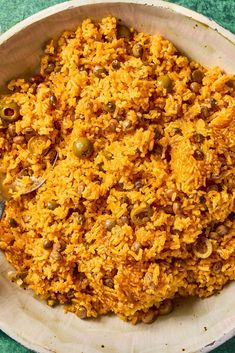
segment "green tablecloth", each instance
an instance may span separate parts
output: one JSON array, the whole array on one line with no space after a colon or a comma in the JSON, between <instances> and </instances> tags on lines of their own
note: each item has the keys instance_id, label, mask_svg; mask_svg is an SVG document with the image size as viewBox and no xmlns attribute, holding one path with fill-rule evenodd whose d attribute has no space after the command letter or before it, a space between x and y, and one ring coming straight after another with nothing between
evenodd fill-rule
<instances>
[{"instance_id":1,"label":"green tablecloth","mask_svg":"<svg viewBox=\"0 0 235 353\"><path fill-rule=\"evenodd\" d=\"M2 33L18 22L31 15L47 7L63 2L65 0L0 0L0 6L1 10L0 15L0 30ZM205 15L213 19L226 28L235 33L235 0L170 0L170 1L189 8ZM0 331L0 353L29 353L30 351L14 341ZM235 337L213 351L213 353L235 353Z\"/></svg>"}]
</instances>

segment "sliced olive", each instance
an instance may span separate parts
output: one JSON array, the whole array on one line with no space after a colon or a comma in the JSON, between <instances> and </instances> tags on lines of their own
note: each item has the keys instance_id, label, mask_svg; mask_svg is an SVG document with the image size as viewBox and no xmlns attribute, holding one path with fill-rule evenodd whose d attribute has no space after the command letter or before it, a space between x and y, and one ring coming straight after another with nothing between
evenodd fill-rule
<instances>
[{"instance_id":1,"label":"sliced olive","mask_svg":"<svg viewBox=\"0 0 235 353\"><path fill-rule=\"evenodd\" d=\"M212 269L214 273L220 273L222 269L223 265L224 264L220 261L216 262L213 266Z\"/></svg>"},{"instance_id":2,"label":"sliced olive","mask_svg":"<svg viewBox=\"0 0 235 353\"><path fill-rule=\"evenodd\" d=\"M127 40L130 40L132 36L130 29L126 26L121 24L118 24L116 30L117 28L117 37L118 39L123 38Z\"/></svg>"},{"instance_id":3,"label":"sliced olive","mask_svg":"<svg viewBox=\"0 0 235 353\"><path fill-rule=\"evenodd\" d=\"M205 238L206 239L200 239L196 242L194 246L193 251L196 257L204 259L208 258L211 254L212 254L213 250L212 244L210 240Z\"/></svg>"},{"instance_id":4,"label":"sliced olive","mask_svg":"<svg viewBox=\"0 0 235 353\"><path fill-rule=\"evenodd\" d=\"M130 215L131 219L132 222L136 225L145 225L150 219L153 214L153 210L148 206L144 207L139 207L133 208Z\"/></svg>"},{"instance_id":5,"label":"sliced olive","mask_svg":"<svg viewBox=\"0 0 235 353\"><path fill-rule=\"evenodd\" d=\"M0 107L0 116L3 121L8 122L13 122L19 119L20 117L20 109L17 103L13 102L9 102L11 103L3 103Z\"/></svg>"},{"instance_id":6,"label":"sliced olive","mask_svg":"<svg viewBox=\"0 0 235 353\"><path fill-rule=\"evenodd\" d=\"M74 155L80 158L87 158L91 156L93 152L93 145L89 139L85 137L81 137L74 141L72 148Z\"/></svg>"},{"instance_id":7,"label":"sliced olive","mask_svg":"<svg viewBox=\"0 0 235 353\"><path fill-rule=\"evenodd\" d=\"M28 142L28 149L30 152L32 154L37 156L45 154L48 150L49 146L50 146L51 142L49 138L45 136L38 135L38 136L32 136Z\"/></svg>"}]
</instances>

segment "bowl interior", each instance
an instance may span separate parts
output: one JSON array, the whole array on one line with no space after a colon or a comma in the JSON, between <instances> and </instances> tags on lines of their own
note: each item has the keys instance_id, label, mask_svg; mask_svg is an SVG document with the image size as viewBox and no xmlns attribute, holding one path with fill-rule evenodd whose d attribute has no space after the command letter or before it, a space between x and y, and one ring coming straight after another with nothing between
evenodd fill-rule
<instances>
[{"instance_id":1,"label":"bowl interior","mask_svg":"<svg viewBox=\"0 0 235 353\"><path fill-rule=\"evenodd\" d=\"M1 253L0 264L2 278L0 292L0 308L1 312L0 327L9 334L27 346L41 352L50 352L64 353L83 352L90 353L105 352L120 353L138 352L145 353L166 352L171 353L182 352L182 348L187 352L205 352L210 350L221 341L230 335L235 325L235 301L234 292L235 284L228 285L220 295L201 301L192 299L182 300L180 305L171 316L162 318L149 326L133 326L113 317L107 317L94 321L82 321L71 314L64 315L62 308L51 309L34 297L30 291L24 291L17 288L7 280L7 272L10 267ZM48 10L46 15L39 15L28 21L24 22L25 27L18 32L12 31L0 38L0 86L3 87L6 82L19 75L29 75L37 69L39 58L42 54L42 49L48 39L57 37L63 30L75 28L83 19L89 17L97 19L110 14L122 19L123 22L141 31L154 34L159 33L174 43L178 49L190 57L208 66L219 65L228 72L235 73L234 59L235 55L235 45L217 31L198 21L174 10L174 6L161 4L157 6L120 2L103 3L86 5L80 1L81 7L73 3L58 7L54 10Z\"/></svg>"}]
</instances>

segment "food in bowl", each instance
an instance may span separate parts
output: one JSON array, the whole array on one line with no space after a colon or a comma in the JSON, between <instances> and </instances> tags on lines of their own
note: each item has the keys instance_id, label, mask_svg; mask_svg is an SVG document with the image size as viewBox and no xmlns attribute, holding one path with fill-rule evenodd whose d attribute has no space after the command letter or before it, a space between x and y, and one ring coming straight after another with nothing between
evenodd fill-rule
<instances>
[{"instance_id":1,"label":"food in bowl","mask_svg":"<svg viewBox=\"0 0 235 353\"><path fill-rule=\"evenodd\" d=\"M0 247L16 270L10 277L20 285L26 285L51 306L62 304L66 311L74 312L80 319L113 313L127 321L150 323L158 316L171 312L174 298L192 296L207 297L221 290L224 285L235 278L234 256L235 252L235 177L235 103L234 76L226 74L218 67L209 69L180 54L172 43L158 35L139 33L109 15L97 23L87 19L76 30L63 33L58 42L50 41L41 60L40 73L28 80L22 78L11 81L8 86L9 93L0 97L1 130L0 135L1 167L1 198L6 202L0 225Z\"/></svg>"}]
</instances>

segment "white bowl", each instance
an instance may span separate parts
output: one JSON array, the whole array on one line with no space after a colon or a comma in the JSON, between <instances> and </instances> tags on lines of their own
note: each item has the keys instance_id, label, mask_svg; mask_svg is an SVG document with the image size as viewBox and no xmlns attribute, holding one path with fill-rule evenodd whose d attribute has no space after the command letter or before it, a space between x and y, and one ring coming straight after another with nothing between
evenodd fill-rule
<instances>
[{"instance_id":1,"label":"white bowl","mask_svg":"<svg viewBox=\"0 0 235 353\"><path fill-rule=\"evenodd\" d=\"M235 333L235 298L234 294L235 282L225 287L221 294L204 300L187 299L177 308L172 315L158 319L154 324L133 326L115 317L104 317L98 320L81 321L73 314L64 314L62 308L51 309L44 303L35 298L31 292L18 288L7 279L7 273L11 266L6 261L3 254L0 254L1 277L0 282L0 329L26 346L41 353L49 352L64 353L117 353L182 353L182 348L187 353L208 352L228 339ZM63 30L73 28L80 23L82 19L89 17L99 19L105 15L112 14L137 29L150 33L160 33L171 41L188 56L208 66L219 65L228 72L235 73L234 59L235 55L235 36L203 16L179 6L160 1L142 0L135 0L130 3L124 0L120 1L78 0L61 4L45 10L27 19L14 27L0 37L0 81L1 87L10 79L20 74L34 71L38 64L43 45L48 39L60 34Z\"/></svg>"}]
</instances>

